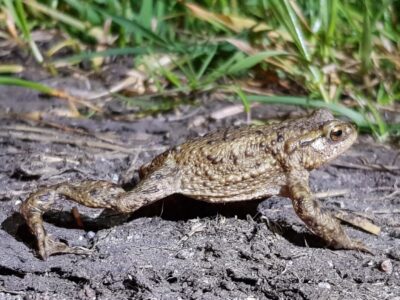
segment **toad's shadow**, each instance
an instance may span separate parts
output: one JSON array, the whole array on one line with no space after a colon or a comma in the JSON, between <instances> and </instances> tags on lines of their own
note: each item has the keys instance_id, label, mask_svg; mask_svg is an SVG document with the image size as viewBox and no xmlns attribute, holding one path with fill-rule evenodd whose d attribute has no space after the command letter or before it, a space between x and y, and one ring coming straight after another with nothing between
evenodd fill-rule
<instances>
[{"instance_id":1,"label":"toad's shadow","mask_svg":"<svg viewBox=\"0 0 400 300\"><path fill-rule=\"evenodd\" d=\"M209 203L192 199L181 195L175 194L158 201L147 206L143 207L132 213L128 214L122 214L111 210L105 209L101 214L96 217L91 217L85 214L86 207L78 206L80 213L80 219L84 225L84 229L90 231L96 231L120 225L135 219L145 217L159 217L165 220L176 221L185 221L196 218L214 217L218 215L228 217L236 217L240 219L246 219L248 215L256 217L258 213L257 208L259 204L262 200L245 201L226 203ZM65 209L64 211L56 210L51 210L45 213L43 217L44 221L55 225L59 227L70 228L79 228L76 221L69 210Z\"/></svg>"},{"instance_id":2,"label":"toad's shadow","mask_svg":"<svg viewBox=\"0 0 400 300\"><path fill-rule=\"evenodd\" d=\"M267 219L268 228L275 233L280 235L292 243L299 246L319 247L323 247L324 243L317 237L306 231L304 226L297 226L299 222L293 221L296 217L292 209L288 210L279 204L274 209L274 203L280 203L280 202L267 200L268 206L270 211L283 210L281 214L277 218L275 213L268 213L268 209L262 211L264 216L261 219L260 204L264 200L258 200L222 203L209 203L192 199L181 195L173 195L143 208L141 208L135 212L127 215L120 214L109 210L105 210L98 216L94 218L81 213L80 218L86 231L96 231L117 226L137 218L144 217L161 217L162 219L174 221L184 221L195 218L214 217L218 215L226 217L236 217L241 219L245 219L249 216L259 222L264 222L263 220ZM1 225L3 229L18 240L26 244L30 247L34 247L35 238L30 232L22 217L19 213L15 213L3 221ZM69 211L50 210L43 215L44 221L63 228L78 228L76 220Z\"/></svg>"}]
</instances>

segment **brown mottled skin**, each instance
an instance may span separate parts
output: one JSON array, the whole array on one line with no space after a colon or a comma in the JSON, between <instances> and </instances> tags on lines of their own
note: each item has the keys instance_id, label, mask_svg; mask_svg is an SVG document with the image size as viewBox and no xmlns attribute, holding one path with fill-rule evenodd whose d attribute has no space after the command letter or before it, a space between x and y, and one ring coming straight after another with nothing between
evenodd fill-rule
<instances>
[{"instance_id":1,"label":"brown mottled skin","mask_svg":"<svg viewBox=\"0 0 400 300\"><path fill-rule=\"evenodd\" d=\"M63 243L52 240L47 236L43 226L42 214L49 209L54 202L56 194L64 195L69 199L86 206L96 208L106 208L125 213L131 212L172 194L179 193L192 198L214 203L258 199L274 195L283 195L291 198L295 212L314 233L326 241L328 245L334 248L368 250L361 242L351 240L342 228L338 220L329 213L322 210L310 191L308 180L310 171L335 158L349 148L357 138L357 133L352 124L334 118L328 110L317 110L309 116L285 121L278 124L259 126L249 126L236 129L223 129L188 141L159 155L151 162L140 169L141 180L133 190L127 192L113 183L102 181L84 181L78 185L66 183L44 188L32 194L21 206L21 212L38 242L39 256L44 259L55 253L87 253L87 249L79 247L70 247Z\"/></svg>"}]
</instances>

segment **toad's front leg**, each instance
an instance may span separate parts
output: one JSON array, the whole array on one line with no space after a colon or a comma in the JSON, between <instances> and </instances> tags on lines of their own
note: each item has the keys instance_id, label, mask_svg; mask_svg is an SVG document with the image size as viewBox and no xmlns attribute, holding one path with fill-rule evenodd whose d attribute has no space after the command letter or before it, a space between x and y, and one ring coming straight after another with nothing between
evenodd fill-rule
<instances>
[{"instance_id":1,"label":"toad's front leg","mask_svg":"<svg viewBox=\"0 0 400 300\"><path fill-rule=\"evenodd\" d=\"M308 182L308 172L295 170L290 173L288 179L288 185L289 195L292 200L293 206L296 213L313 232L327 242L328 245L337 249L351 249L371 253L362 242L351 240L346 233L340 224L340 222L330 213L322 209L317 201L313 196L310 190Z\"/></svg>"}]
</instances>

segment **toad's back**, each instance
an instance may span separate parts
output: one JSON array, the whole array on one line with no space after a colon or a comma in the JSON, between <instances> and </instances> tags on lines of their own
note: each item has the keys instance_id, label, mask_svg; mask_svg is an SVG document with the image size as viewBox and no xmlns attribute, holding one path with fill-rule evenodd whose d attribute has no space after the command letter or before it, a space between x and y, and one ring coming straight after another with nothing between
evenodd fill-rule
<instances>
[{"instance_id":1,"label":"toad's back","mask_svg":"<svg viewBox=\"0 0 400 300\"><path fill-rule=\"evenodd\" d=\"M276 140L276 134L272 134L272 127L263 126L251 127L247 126L242 128L230 129L214 132L181 145L175 149L174 158L180 169L181 187L181 192L199 199L217 200L236 200L245 199L250 196L256 198L276 193L271 190L278 191L282 180L282 168L277 158L278 150L277 143L271 144L271 140Z\"/></svg>"}]
</instances>

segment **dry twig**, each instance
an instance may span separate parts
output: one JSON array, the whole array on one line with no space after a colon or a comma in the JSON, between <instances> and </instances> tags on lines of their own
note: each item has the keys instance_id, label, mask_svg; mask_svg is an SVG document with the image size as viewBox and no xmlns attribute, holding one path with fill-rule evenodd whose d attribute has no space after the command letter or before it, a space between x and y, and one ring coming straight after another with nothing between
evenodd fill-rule
<instances>
[{"instance_id":1,"label":"dry twig","mask_svg":"<svg viewBox=\"0 0 400 300\"><path fill-rule=\"evenodd\" d=\"M51 143L56 143L74 145L80 147L84 147L101 149L120 152L130 154L134 154L142 150L143 147L127 147L119 145L112 144L107 142L90 140L86 137L75 136L71 137L71 135L65 135L62 137L59 132L41 128L29 128L27 127L22 130L16 126L7 126L3 127L0 127L0 137L44 142ZM147 148L146 151L163 150L167 147L152 147L151 149Z\"/></svg>"},{"instance_id":2,"label":"dry twig","mask_svg":"<svg viewBox=\"0 0 400 300\"><path fill-rule=\"evenodd\" d=\"M350 193L350 190L348 189L339 189L338 190L334 190L322 192L313 193L316 198L321 198L334 197L343 196Z\"/></svg>"},{"instance_id":3,"label":"dry twig","mask_svg":"<svg viewBox=\"0 0 400 300\"><path fill-rule=\"evenodd\" d=\"M399 171L400 170L400 166L398 166L392 165L394 166L389 165L365 163L366 164L360 164L344 162L332 162L331 165L343 168L355 169L368 170L387 171L388 172L395 173L395 171Z\"/></svg>"}]
</instances>

